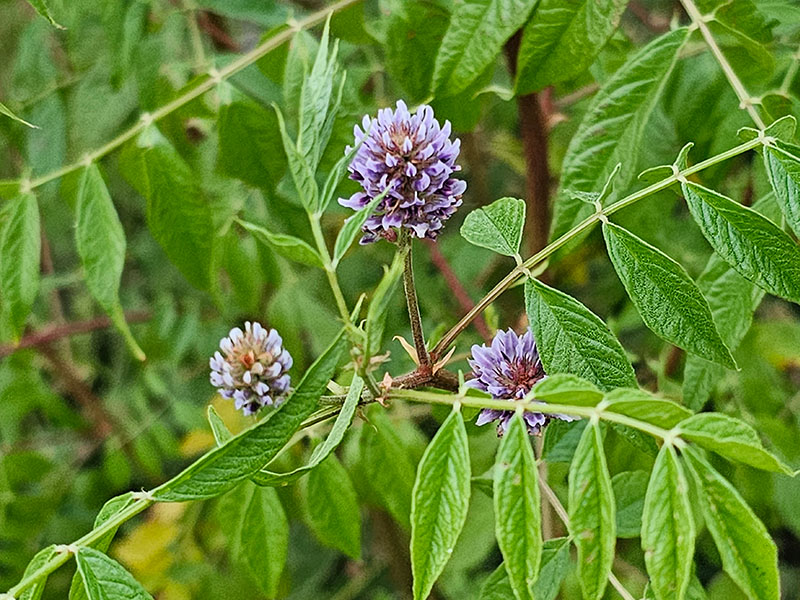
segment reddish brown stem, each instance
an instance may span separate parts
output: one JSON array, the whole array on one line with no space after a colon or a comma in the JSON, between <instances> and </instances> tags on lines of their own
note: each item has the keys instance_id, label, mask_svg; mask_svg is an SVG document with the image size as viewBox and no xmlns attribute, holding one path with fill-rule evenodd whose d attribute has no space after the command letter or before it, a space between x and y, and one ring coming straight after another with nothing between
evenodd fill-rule
<instances>
[{"instance_id":1,"label":"reddish brown stem","mask_svg":"<svg viewBox=\"0 0 800 600\"><path fill-rule=\"evenodd\" d=\"M430 253L432 262L440 272L462 311L467 312L474 307L474 303L456 274L439 248L437 243L429 240L427 243ZM483 339L488 343L492 340L492 336L483 315L479 315L473 322L476 329Z\"/></svg>"},{"instance_id":2,"label":"reddish brown stem","mask_svg":"<svg viewBox=\"0 0 800 600\"><path fill-rule=\"evenodd\" d=\"M522 140L526 166L526 194L527 212L525 233L528 253L534 253L546 246L549 235L550 219L549 197L550 177L548 162L548 145L546 119L537 94L533 93L517 97L520 133ZM512 77L516 74L516 65L521 35L519 31L506 43L505 50Z\"/></svg>"},{"instance_id":3,"label":"reddish brown stem","mask_svg":"<svg viewBox=\"0 0 800 600\"><path fill-rule=\"evenodd\" d=\"M7 356L21 349L46 345L63 338L87 333L112 327L111 321L108 317L102 316L90 320L53 325L28 334L22 338L18 344L10 344L0 345L0 358ZM136 323L148 321L152 314L148 311L132 311L125 314L126 321L130 323Z\"/></svg>"}]
</instances>

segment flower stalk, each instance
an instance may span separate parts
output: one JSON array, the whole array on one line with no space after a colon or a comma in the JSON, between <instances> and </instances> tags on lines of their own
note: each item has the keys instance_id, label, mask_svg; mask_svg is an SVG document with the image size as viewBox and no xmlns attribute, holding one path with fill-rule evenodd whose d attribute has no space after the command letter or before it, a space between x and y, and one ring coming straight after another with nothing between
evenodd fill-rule
<instances>
[{"instance_id":1,"label":"flower stalk","mask_svg":"<svg viewBox=\"0 0 800 600\"><path fill-rule=\"evenodd\" d=\"M430 370L431 360L426 347L416 289L413 269L412 240L407 231L403 230L400 235L398 251L402 253L404 257L403 284L407 305L413 340L420 368Z\"/></svg>"}]
</instances>

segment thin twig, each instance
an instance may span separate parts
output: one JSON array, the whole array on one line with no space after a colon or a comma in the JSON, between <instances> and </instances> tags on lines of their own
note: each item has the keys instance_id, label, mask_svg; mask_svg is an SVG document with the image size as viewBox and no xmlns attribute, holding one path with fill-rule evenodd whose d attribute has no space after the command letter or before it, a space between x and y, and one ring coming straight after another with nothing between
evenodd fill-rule
<instances>
[{"instance_id":1,"label":"thin twig","mask_svg":"<svg viewBox=\"0 0 800 600\"><path fill-rule=\"evenodd\" d=\"M16 345L12 344L0 345L0 358L7 356L19 350L45 345L64 338L87 333L112 327L113 324L108 316L101 316L85 321L71 322L49 326L38 331L27 334ZM141 323L149 320L152 316L149 311L131 311L124 314L127 323Z\"/></svg>"},{"instance_id":2,"label":"thin twig","mask_svg":"<svg viewBox=\"0 0 800 600\"><path fill-rule=\"evenodd\" d=\"M691 20L698 28L724 73L740 102L740 108L744 108L760 129L765 129L766 125L756 110L752 98L738 77L714 38L707 24L709 18L701 14L693 0L680 0Z\"/></svg>"},{"instance_id":3,"label":"thin twig","mask_svg":"<svg viewBox=\"0 0 800 600\"><path fill-rule=\"evenodd\" d=\"M469 311L474 307L474 303L455 272L450 265L447 259L441 251L437 243L429 240L427 244L430 251L431 261L441 273L448 287L463 311ZM484 317L481 315L474 320L474 326L483 339L488 343L492 340L492 336Z\"/></svg>"}]
</instances>

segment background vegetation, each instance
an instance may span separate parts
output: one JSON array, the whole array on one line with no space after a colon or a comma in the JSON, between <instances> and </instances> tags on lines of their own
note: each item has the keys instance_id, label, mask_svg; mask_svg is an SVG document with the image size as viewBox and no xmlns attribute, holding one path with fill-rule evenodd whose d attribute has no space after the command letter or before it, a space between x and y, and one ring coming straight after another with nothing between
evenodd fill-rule
<instances>
[{"instance_id":1,"label":"background vegetation","mask_svg":"<svg viewBox=\"0 0 800 600\"><path fill-rule=\"evenodd\" d=\"M216 444L205 413L210 403L233 432L251 424L208 384L208 358L230 327L255 319L279 330L294 358L295 383L342 327L324 271L299 263L243 228L235 217L315 243L286 159L274 103L294 130L302 86L318 51L325 2L250 0L85 0L34 2L0 0L0 103L0 192L3 228L9 231L13 201L33 189L36 208L21 216L27 249L0 240L4 309L0 334L0 590L12 588L38 549L82 537L107 499L126 491L155 488ZM486 30L453 32L451 20L466 4L447 0L355 0L338 3L329 25L346 78L329 142L318 163L321 183L342 156L361 117L402 98L411 106L427 101L461 140L466 195L437 244L416 244L416 276L425 328L434 343L515 265L512 259L468 243L457 233L467 213L506 195L526 199L527 217L521 255L529 257L588 213L558 182L566 177L574 191L599 192L615 162L622 162L611 200L645 186L635 176L649 167L672 164L684 144L694 142L691 164L737 146L740 127L761 127L789 114L800 119L800 6L792 0L703 0L695 4L656 0L586 2L471 0ZM194 598L407 598L411 589L408 516L416 466L448 410L393 400L390 408L367 406L343 440L333 476L307 477L268 496L241 487L216 500L158 505L122 528L108 551L159 600ZM796 304L761 294L716 259L676 188L669 187L618 213L613 219L681 263L731 327L724 336L741 370L715 367L660 339L646 327L609 262L599 227L551 255L541 279L575 297L607 322L626 350L641 387L700 411L702 407L738 417L758 430L767 447L789 464L800 465L800 314ZM492 500L479 479L494 463L498 443L493 427L478 427L466 420L473 487L467 522L434 591L435 598L475 598L502 558L495 541ZM563 158L599 92L648 43L699 16L713 14L705 29L717 43L712 49L697 30L673 52L644 63L630 87L617 88L630 128L609 132L615 154L600 168ZM766 525L778 548L784 599L800 598L800 479L721 461L715 463ZM638 598L648 580L638 538L651 456L609 428L604 444L617 502L616 577ZM748 152L705 169L692 178L748 206L772 195L760 154ZM467 371L467 350L501 328L527 326L521 285L496 300L459 338L450 369ZM376 288L394 251L384 242L350 249L337 268L348 307ZM705 589L686 597L732 600L747 597L724 572L712 538L706 530L697 539L696 574ZM542 445L550 487L566 502L568 469L581 430L558 425L549 430ZM383 351L392 353L378 371L401 375L415 366L394 335L412 339L399 289L390 299ZM570 31L552 47L534 44L554 5L578 12L597 10L591 31ZM90 209L109 218L95 230L80 226L82 185L104 182L122 226L118 233L106 204ZM272 467L281 472L301 465L328 428L315 426L278 456ZM572 600L580 595L575 554L560 563L553 592ZM437 57L443 39L487 42L457 65ZM74 571L71 565L52 574L43 598L66 598ZM321 217L322 233L331 241L350 212L332 202ZM567 533L551 507L542 514L545 540ZM344 507L345 521L320 520L319 496ZM353 482L350 488L309 489L333 480ZM86 266L93 242L101 276ZM342 181L335 197L356 191L354 182ZM246 533L259 525L265 534L254 543ZM260 525L247 512L253 504L262 512ZM644 99L636 96L641 81L650 81ZM36 274L20 283L14 274Z\"/></svg>"}]
</instances>

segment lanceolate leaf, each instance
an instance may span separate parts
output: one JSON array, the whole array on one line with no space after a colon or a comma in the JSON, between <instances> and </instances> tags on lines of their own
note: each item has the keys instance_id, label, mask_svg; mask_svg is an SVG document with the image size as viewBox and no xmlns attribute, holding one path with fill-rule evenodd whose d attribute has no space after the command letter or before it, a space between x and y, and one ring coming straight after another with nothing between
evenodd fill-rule
<instances>
[{"instance_id":1,"label":"lanceolate leaf","mask_svg":"<svg viewBox=\"0 0 800 600\"><path fill-rule=\"evenodd\" d=\"M23 124L31 128L38 129L36 125L30 123L22 119L12 112L8 107L1 103L0 104L0 114L7 116L13 120Z\"/></svg>"},{"instance_id":2,"label":"lanceolate leaf","mask_svg":"<svg viewBox=\"0 0 800 600\"><path fill-rule=\"evenodd\" d=\"M682 183L682 188L691 212L706 238L718 254L743 276L772 294L800 304L800 246L772 222L751 208L742 205L712 190L691 182Z\"/></svg>"},{"instance_id":3,"label":"lanceolate leaf","mask_svg":"<svg viewBox=\"0 0 800 600\"><path fill-rule=\"evenodd\" d=\"M267 417L208 453L171 480L152 491L157 501L174 502L215 497L225 492L253 474L273 458L315 408L347 347L347 341L341 331L329 347L308 370L291 396Z\"/></svg>"},{"instance_id":4,"label":"lanceolate leaf","mask_svg":"<svg viewBox=\"0 0 800 600\"><path fill-rule=\"evenodd\" d=\"M96 516L94 523L94 528L98 527L115 515L135 502L132 492L130 492L114 497L106 502ZM73 577L69 592L69 600L85 600L87 597L85 588L80 573L76 573ZM98 540L91 544L91 547L101 552L106 552L110 546L119 528L115 527Z\"/></svg>"},{"instance_id":5,"label":"lanceolate leaf","mask_svg":"<svg viewBox=\"0 0 800 600\"><path fill-rule=\"evenodd\" d=\"M40 219L36 197L32 193L21 195L5 204L0 219L0 305L3 319L8 323L14 336L18 338L21 334L39 288L41 240Z\"/></svg>"},{"instance_id":6,"label":"lanceolate leaf","mask_svg":"<svg viewBox=\"0 0 800 600\"><path fill-rule=\"evenodd\" d=\"M467 0L454 6L449 26L444 36L437 56L433 79L433 91L442 96L457 94L464 90L479 76L501 51L504 43L523 25L536 5L536 0Z\"/></svg>"},{"instance_id":7,"label":"lanceolate leaf","mask_svg":"<svg viewBox=\"0 0 800 600\"><path fill-rule=\"evenodd\" d=\"M428 446L420 462L414 487L411 514L411 540L410 549L413 578L413 600L425 600L450 557L467 516L470 493L470 473L469 450L466 432L460 411L454 410L450 414Z\"/></svg>"},{"instance_id":8,"label":"lanceolate leaf","mask_svg":"<svg viewBox=\"0 0 800 600\"><path fill-rule=\"evenodd\" d=\"M606 82L593 100L567 150L562 169L561 186L555 203L552 238L560 236L593 210L591 206L570 195L568 190L589 191L600 190L608 177L619 162L623 166L616 180L617 186L623 190L635 174L638 152L646 123L674 66L680 49L688 38L689 29L681 28L659 37L638 52Z\"/></svg>"},{"instance_id":9,"label":"lanceolate leaf","mask_svg":"<svg viewBox=\"0 0 800 600\"><path fill-rule=\"evenodd\" d=\"M50 545L36 553L27 566L23 574L23 578L35 572L56 555L55 545ZM47 581L47 577L43 577L24 591L23 591L18 600L40 600L45 588Z\"/></svg>"},{"instance_id":10,"label":"lanceolate leaf","mask_svg":"<svg viewBox=\"0 0 800 600\"><path fill-rule=\"evenodd\" d=\"M795 233L800 236L800 159L794 154L799 148L790 146L779 141L775 146L765 146L763 153L764 164L771 184L787 222Z\"/></svg>"},{"instance_id":11,"label":"lanceolate leaf","mask_svg":"<svg viewBox=\"0 0 800 600\"><path fill-rule=\"evenodd\" d=\"M764 291L745 279L716 254L712 254L705 269L696 282L699 288L708 301L718 330L723 340L730 349L735 349L751 326L754 311L763 299ZM710 395L715 381L724 375L724 368L694 355L688 355L684 369L683 394L684 404L693 410L700 410Z\"/></svg>"},{"instance_id":12,"label":"lanceolate leaf","mask_svg":"<svg viewBox=\"0 0 800 600\"><path fill-rule=\"evenodd\" d=\"M730 460L737 461L761 469L793 475L794 471L765 449L762 444L756 431L748 424L738 419L719 413L699 413L680 423L680 433L681 437L702 447L715 452Z\"/></svg>"},{"instance_id":13,"label":"lanceolate leaf","mask_svg":"<svg viewBox=\"0 0 800 600\"><path fill-rule=\"evenodd\" d=\"M525 222L525 201L508 197L497 200L488 206L475 209L467 215L459 233L469 242L507 256L513 256L518 254Z\"/></svg>"},{"instance_id":14,"label":"lanceolate leaf","mask_svg":"<svg viewBox=\"0 0 800 600\"><path fill-rule=\"evenodd\" d=\"M538 600L555 600L569 569L569 539L561 537L549 540L544 543L538 579L533 588L533 599ZM504 562L484 581L478 600L511 600L514 596Z\"/></svg>"},{"instance_id":15,"label":"lanceolate leaf","mask_svg":"<svg viewBox=\"0 0 800 600\"><path fill-rule=\"evenodd\" d=\"M692 412L684 407L670 400L655 397L642 389L620 389L609 392L604 398L608 404L604 411L628 416L635 419L661 427L665 429L670 429L679 423L692 416Z\"/></svg>"},{"instance_id":16,"label":"lanceolate leaf","mask_svg":"<svg viewBox=\"0 0 800 600\"><path fill-rule=\"evenodd\" d=\"M214 231L210 206L198 184L197 177L177 152L157 130L150 128L140 136L137 147L128 149L131 170L125 174L131 183L147 200L147 222L152 235L162 247L167 255L191 284L202 290L208 290L212 284L212 258Z\"/></svg>"},{"instance_id":17,"label":"lanceolate leaf","mask_svg":"<svg viewBox=\"0 0 800 600\"><path fill-rule=\"evenodd\" d=\"M524 94L540 90L549 85L570 79L587 70L618 25L628 0L569 0L541 0L531 19L525 27L517 59L516 94Z\"/></svg>"},{"instance_id":18,"label":"lanceolate leaf","mask_svg":"<svg viewBox=\"0 0 800 600\"><path fill-rule=\"evenodd\" d=\"M86 277L87 286L94 297L111 318L114 324L122 334L134 355L140 360L144 360L145 356L135 340L125 320L118 293L125 258L126 244L124 232L110 196L97 166L93 164L84 169L81 175L76 205L77 222L75 231L76 243Z\"/></svg>"},{"instance_id":19,"label":"lanceolate leaf","mask_svg":"<svg viewBox=\"0 0 800 600\"><path fill-rule=\"evenodd\" d=\"M287 556L289 536L289 527L286 515L275 489L258 487L250 482L246 482L221 499L218 514L222 525L229 536L229 549L233 561L245 569L248 574L267 597L274 599Z\"/></svg>"},{"instance_id":20,"label":"lanceolate leaf","mask_svg":"<svg viewBox=\"0 0 800 600\"><path fill-rule=\"evenodd\" d=\"M325 544L341 551L354 559L359 559L361 554L361 522L358 501L350 477L335 455L331 454L309 473L306 490L310 526L318 538Z\"/></svg>"},{"instance_id":21,"label":"lanceolate leaf","mask_svg":"<svg viewBox=\"0 0 800 600\"><path fill-rule=\"evenodd\" d=\"M98 550L87 547L81 547L76 555L77 569L83 581L88 600L152 600L152 596L142 587L124 567Z\"/></svg>"},{"instance_id":22,"label":"lanceolate leaf","mask_svg":"<svg viewBox=\"0 0 800 600\"><path fill-rule=\"evenodd\" d=\"M317 251L306 242L292 235L277 233L272 232L258 225L240 220L242 226L255 236L254 237L277 253L289 259L311 266L323 268L323 263Z\"/></svg>"},{"instance_id":23,"label":"lanceolate leaf","mask_svg":"<svg viewBox=\"0 0 800 600\"><path fill-rule=\"evenodd\" d=\"M56 21L53 16L48 4L47 0L27 0L39 14L50 22L50 24L59 29L66 29Z\"/></svg>"},{"instance_id":24,"label":"lanceolate leaf","mask_svg":"<svg viewBox=\"0 0 800 600\"><path fill-rule=\"evenodd\" d=\"M695 536L694 519L689 501L688 486L684 472L673 445L664 443L655 462L647 490L642 517L641 538L645 561L655 597L659 600L683 600L690 581Z\"/></svg>"},{"instance_id":25,"label":"lanceolate leaf","mask_svg":"<svg viewBox=\"0 0 800 600\"><path fill-rule=\"evenodd\" d=\"M697 355L730 368L736 368L736 363L718 333L708 303L682 266L659 250L617 225L606 223L602 228L609 256L617 273L646 325L660 337Z\"/></svg>"},{"instance_id":26,"label":"lanceolate leaf","mask_svg":"<svg viewBox=\"0 0 800 600\"><path fill-rule=\"evenodd\" d=\"M586 600L598 600L603 597L614 558L616 531L615 505L611 481L606 463L599 424L593 423L586 427L576 450L569 472L569 528L578 552L578 577Z\"/></svg>"},{"instance_id":27,"label":"lanceolate leaf","mask_svg":"<svg viewBox=\"0 0 800 600\"><path fill-rule=\"evenodd\" d=\"M520 413L516 413L512 419L509 428L500 442L494 472L494 490L493 494L497 541L503 556L512 589L517 600L532 599L531 590L537 579L542 549L541 512L537 467L527 429Z\"/></svg>"},{"instance_id":28,"label":"lanceolate leaf","mask_svg":"<svg viewBox=\"0 0 800 600\"><path fill-rule=\"evenodd\" d=\"M364 381L356 374L352 381L345 401L326 439L314 449L307 464L286 473L276 473L266 470L262 470L255 473L252 478L257 485L276 486L287 485L295 481L314 468L331 455L341 442L352 421L359 404L364 386Z\"/></svg>"},{"instance_id":29,"label":"lanceolate leaf","mask_svg":"<svg viewBox=\"0 0 800 600\"><path fill-rule=\"evenodd\" d=\"M307 157L302 154L297 148L286 129L285 122L282 114L277 106L273 106L277 116L279 128L288 162L290 172L299 196L300 201L307 211L313 213L319 208L319 189L310 164Z\"/></svg>"},{"instance_id":30,"label":"lanceolate leaf","mask_svg":"<svg viewBox=\"0 0 800 600\"><path fill-rule=\"evenodd\" d=\"M581 406L596 406L603 398L603 393L593 384L568 373L556 373L541 380L534 385L532 392L533 397L540 401L558 404L567 404Z\"/></svg>"},{"instance_id":31,"label":"lanceolate leaf","mask_svg":"<svg viewBox=\"0 0 800 600\"><path fill-rule=\"evenodd\" d=\"M545 370L548 374L569 373L587 380L605 390L621 387L636 386L635 374L622 346L601 319L572 297L533 279L529 279L525 285L525 296L527 313Z\"/></svg>"},{"instance_id":32,"label":"lanceolate leaf","mask_svg":"<svg viewBox=\"0 0 800 600\"><path fill-rule=\"evenodd\" d=\"M415 477L415 468L404 448L403 441L394 429L392 423L381 407L366 412L370 426L363 429L360 441L361 460L369 485L375 492L382 504L396 521L407 529L410 525L410 518L412 498L412 483Z\"/></svg>"},{"instance_id":33,"label":"lanceolate leaf","mask_svg":"<svg viewBox=\"0 0 800 600\"><path fill-rule=\"evenodd\" d=\"M391 266L387 269L377 287L369 304L365 329L366 336L365 355L367 360L379 353L382 345L388 310L402 273L404 260L400 254L396 254Z\"/></svg>"},{"instance_id":34,"label":"lanceolate leaf","mask_svg":"<svg viewBox=\"0 0 800 600\"><path fill-rule=\"evenodd\" d=\"M374 198L364 207L347 219L341 229L334 244L334 252L333 261L334 267L336 267L360 231L362 226L374 211L377 206L390 190L387 186L386 190Z\"/></svg>"},{"instance_id":35,"label":"lanceolate leaf","mask_svg":"<svg viewBox=\"0 0 800 600\"><path fill-rule=\"evenodd\" d=\"M780 600L777 549L764 525L753 512L735 488L726 480L694 449L690 447L683 450L692 474L702 491L701 503L706 524L714 540L721 557L724 571L735 581L748 597L757 600Z\"/></svg>"}]
</instances>

